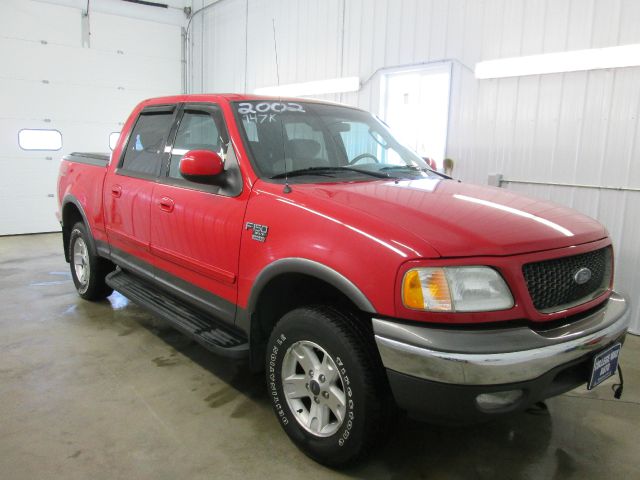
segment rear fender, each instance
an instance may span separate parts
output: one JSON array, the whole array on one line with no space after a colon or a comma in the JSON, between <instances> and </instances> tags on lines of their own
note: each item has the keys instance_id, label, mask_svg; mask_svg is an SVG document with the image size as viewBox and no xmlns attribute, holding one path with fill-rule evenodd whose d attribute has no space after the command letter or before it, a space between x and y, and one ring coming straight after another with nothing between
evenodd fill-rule
<instances>
[{"instance_id":1,"label":"rear fender","mask_svg":"<svg viewBox=\"0 0 640 480\"><path fill-rule=\"evenodd\" d=\"M82 220L88 231L89 235L89 249L93 255L97 255L97 250L91 226L84 210L80 202L75 196L68 194L63 199L61 211L62 212L61 219L63 238L63 243L65 259L68 263L70 261L68 249L68 244L71 231L72 225L64 225L65 211L70 205L75 206L81 216Z\"/></svg>"}]
</instances>

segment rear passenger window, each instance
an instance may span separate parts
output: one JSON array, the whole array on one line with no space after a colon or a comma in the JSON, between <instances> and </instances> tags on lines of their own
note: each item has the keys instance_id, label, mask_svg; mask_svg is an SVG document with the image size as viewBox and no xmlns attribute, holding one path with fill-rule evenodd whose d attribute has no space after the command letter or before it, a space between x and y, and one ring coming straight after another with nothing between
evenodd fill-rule
<instances>
[{"instance_id":1,"label":"rear passenger window","mask_svg":"<svg viewBox=\"0 0 640 480\"><path fill-rule=\"evenodd\" d=\"M127 171L152 175L156 174L160 171L161 155L167 135L173 121L173 112L159 112L157 113L142 113L138 119L128 142L127 147L121 168Z\"/></svg>"},{"instance_id":2,"label":"rear passenger window","mask_svg":"<svg viewBox=\"0 0 640 480\"><path fill-rule=\"evenodd\" d=\"M224 160L228 143L228 136L224 124L222 114L219 110L208 112L192 110L186 110L181 120L179 129L177 133L172 152L169 168L169 177L179 179L183 178L179 172L179 164L182 157L188 150L208 150L217 152Z\"/></svg>"}]
</instances>

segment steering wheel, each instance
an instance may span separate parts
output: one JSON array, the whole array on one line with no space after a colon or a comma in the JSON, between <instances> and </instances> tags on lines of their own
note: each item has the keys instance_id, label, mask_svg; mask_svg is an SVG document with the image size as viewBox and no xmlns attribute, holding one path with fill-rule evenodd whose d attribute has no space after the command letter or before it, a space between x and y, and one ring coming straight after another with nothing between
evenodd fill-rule
<instances>
[{"instance_id":1,"label":"steering wheel","mask_svg":"<svg viewBox=\"0 0 640 480\"><path fill-rule=\"evenodd\" d=\"M372 154L368 153L364 153L357 156L347 163L350 165L354 165L364 158L369 158L373 159L375 163L380 163L379 159L375 156Z\"/></svg>"}]
</instances>

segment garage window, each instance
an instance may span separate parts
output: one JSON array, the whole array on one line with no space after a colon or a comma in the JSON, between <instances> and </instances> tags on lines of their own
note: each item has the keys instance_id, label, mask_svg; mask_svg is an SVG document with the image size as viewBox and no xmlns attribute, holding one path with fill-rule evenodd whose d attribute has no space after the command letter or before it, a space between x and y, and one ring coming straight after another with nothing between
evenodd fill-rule
<instances>
[{"instance_id":1,"label":"garage window","mask_svg":"<svg viewBox=\"0 0 640 480\"><path fill-rule=\"evenodd\" d=\"M62 149L62 134L58 130L48 129L21 129L18 134L19 145L22 150L49 150L54 151Z\"/></svg>"},{"instance_id":2,"label":"garage window","mask_svg":"<svg viewBox=\"0 0 640 480\"><path fill-rule=\"evenodd\" d=\"M112 132L109 136L109 149L114 150L117 144L120 134L120 132Z\"/></svg>"}]
</instances>

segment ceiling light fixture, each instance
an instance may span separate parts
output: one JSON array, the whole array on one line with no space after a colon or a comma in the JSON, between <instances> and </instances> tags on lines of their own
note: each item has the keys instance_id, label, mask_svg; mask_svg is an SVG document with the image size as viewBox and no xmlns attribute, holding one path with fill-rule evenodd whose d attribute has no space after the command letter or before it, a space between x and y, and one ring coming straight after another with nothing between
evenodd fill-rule
<instances>
[{"instance_id":1,"label":"ceiling light fixture","mask_svg":"<svg viewBox=\"0 0 640 480\"><path fill-rule=\"evenodd\" d=\"M476 64L475 69L475 78L480 79L486 79L512 77L543 74L593 70L600 69L640 66L640 43L620 46L560 52L526 56L483 61Z\"/></svg>"},{"instance_id":2,"label":"ceiling light fixture","mask_svg":"<svg viewBox=\"0 0 640 480\"><path fill-rule=\"evenodd\" d=\"M256 88L253 93L260 95L283 96L305 96L338 93L354 92L360 90L360 81L358 77L345 77L338 78L291 84L277 86Z\"/></svg>"}]
</instances>

